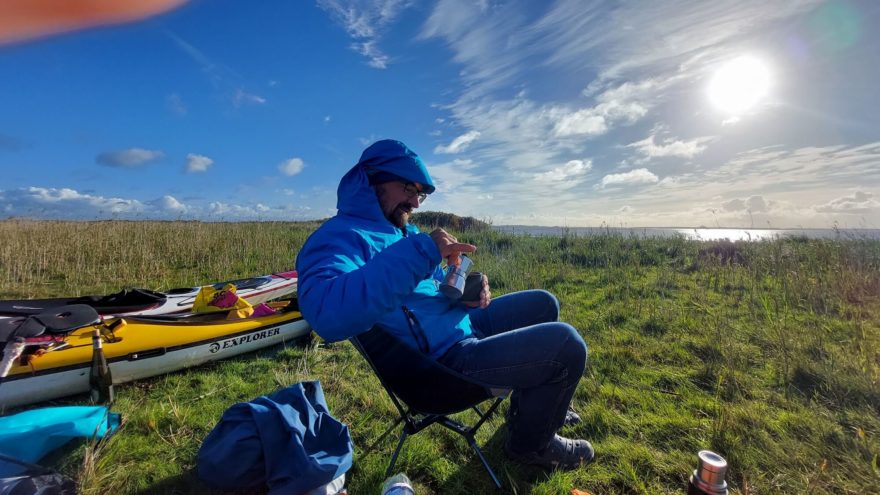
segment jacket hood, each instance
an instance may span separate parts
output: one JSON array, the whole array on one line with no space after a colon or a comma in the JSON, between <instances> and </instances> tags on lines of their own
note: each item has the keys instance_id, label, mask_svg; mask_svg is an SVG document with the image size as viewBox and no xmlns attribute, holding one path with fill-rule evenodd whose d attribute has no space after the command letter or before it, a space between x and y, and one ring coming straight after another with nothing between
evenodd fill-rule
<instances>
[{"instance_id":1,"label":"jacket hood","mask_svg":"<svg viewBox=\"0 0 880 495\"><path fill-rule=\"evenodd\" d=\"M402 142L394 140L380 140L368 147L363 153L358 163L349 170L340 181L337 192L337 209L342 213L377 220L385 219L374 192L369 183L369 175L377 173L393 174L409 181L423 185L425 192L431 193L436 189L433 182L422 159Z\"/></svg>"}]
</instances>

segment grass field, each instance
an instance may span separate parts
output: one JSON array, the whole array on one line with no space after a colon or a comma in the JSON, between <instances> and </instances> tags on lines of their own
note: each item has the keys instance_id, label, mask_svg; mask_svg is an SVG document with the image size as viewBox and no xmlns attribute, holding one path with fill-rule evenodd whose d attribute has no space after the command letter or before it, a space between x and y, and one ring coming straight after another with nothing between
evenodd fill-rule
<instances>
[{"instance_id":1,"label":"grass field","mask_svg":"<svg viewBox=\"0 0 880 495\"><path fill-rule=\"evenodd\" d=\"M482 429L479 440L505 483L505 493L566 494L576 487L597 494L682 493L699 449L712 449L727 457L732 494L856 494L880 492L880 241L853 239L815 240L795 239L736 244L669 239L642 239L614 235L534 238L484 231L455 233L460 239L477 245L476 269L488 274L495 295L528 288L545 288L560 297L563 319L578 328L591 348L588 366L574 401L584 421L562 433L591 439L597 452L597 462L575 471L548 473L507 462L501 452L506 433L501 416ZM348 474L349 494L378 493L394 443L391 439L366 457L361 451L391 424L393 407L350 343L326 345L319 338L306 345L277 348L118 387L115 408L124 418L123 427L108 442L73 444L43 462L77 478L83 493L211 493L192 472L200 443L227 407L303 380L320 379L333 415L350 426L356 449L354 467ZM129 285L161 289L292 269L297 251L316 223L71 222L0 221L0 296L14 298L108 293ZM397 467L414 480L418 493L467 494L492 492L491 482L464 442L437 426L407 441ZM55 404L81 404L88 399L80 395Z\"/></svg>"}]
</instances>

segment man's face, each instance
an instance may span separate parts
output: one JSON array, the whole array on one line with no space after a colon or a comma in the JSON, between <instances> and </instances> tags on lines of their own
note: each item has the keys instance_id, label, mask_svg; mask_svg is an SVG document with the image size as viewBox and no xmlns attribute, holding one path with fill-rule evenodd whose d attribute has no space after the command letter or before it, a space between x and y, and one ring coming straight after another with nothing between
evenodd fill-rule
<instances>
[{"instance_id":1,"label":"man's face","mask_svg":"<svg viewBox=\"0 0 880 495\"><path fill-rule=\"evenodd\" d=\"M422 185L397 181L393 181L374 186L379 202L380 206L386 218L394 225L399 228L403 229L408 222L413 209L418 208L420 204L419 198L419 194L423 189Z\"/></svg>"}]
</instances>

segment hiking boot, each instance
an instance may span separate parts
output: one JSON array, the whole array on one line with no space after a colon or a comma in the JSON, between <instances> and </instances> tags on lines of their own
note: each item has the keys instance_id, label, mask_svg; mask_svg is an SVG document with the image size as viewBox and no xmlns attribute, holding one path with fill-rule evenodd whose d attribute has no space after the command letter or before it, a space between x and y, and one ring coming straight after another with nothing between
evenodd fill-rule
<instances>
[{"instance_id":1,"label":"hiking boot","mask_svg":"<svg viewBox=\"0 0 880 495\"><path fill-rule=\"evenodd\" d=\"M595 455L593 448L588 441L579 439L568 439L557 434L543 450L523 453L518 453L510 448L509 441L505 445L505 453L509 459L522 464L536 465L548 470L570 470L575 469L592 461Z\"/></svg>"},{"instance_id":2,"label":"hiking boot","mask_svg":"<svg viewBox=\"0 0 880 495\"><path fill-rule=\"evenodd\" d=\"M582 421L581 417L570 407L569 407L566 414L562 427L571 426L578 424ZM512 421L513 413L510 411L514 408L510 407L505 411L505 418L507 423L510 423Z\"/></svg>"}]
</instances>

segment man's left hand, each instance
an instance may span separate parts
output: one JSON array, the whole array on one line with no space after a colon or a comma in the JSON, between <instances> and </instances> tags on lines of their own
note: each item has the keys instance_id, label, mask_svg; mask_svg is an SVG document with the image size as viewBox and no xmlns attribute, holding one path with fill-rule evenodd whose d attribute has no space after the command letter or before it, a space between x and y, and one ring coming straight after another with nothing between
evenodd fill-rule
<instances>
[{"instance_id":1,"label":"man's left hand","mask_svg":"<svg viewBox=\"0 0 880 495\"><path fill-rule=\"evenodd\" d=\"M490 304L491 300L491 293L488 278L485 274L482 274L482 289L480 293L480 297L478 301L463 302L464 305L471 308L478 308L484 309Z\"/></svg>"}]
</instances>

